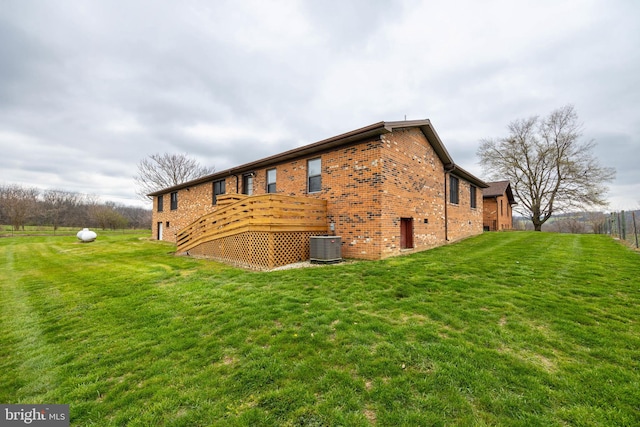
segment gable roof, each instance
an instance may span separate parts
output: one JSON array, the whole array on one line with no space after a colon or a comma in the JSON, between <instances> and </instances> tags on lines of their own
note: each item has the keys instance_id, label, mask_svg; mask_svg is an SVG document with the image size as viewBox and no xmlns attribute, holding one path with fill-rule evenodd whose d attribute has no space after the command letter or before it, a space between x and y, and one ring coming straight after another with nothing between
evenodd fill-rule
<instances>
[{"instance_id":1,"label":"gable roof","mask_svg":"<svg viewBox=\"0 0 640 427\"><path fill-rule=\"evenodd\" d=\"M497 181L495 182L488 182L488 188L483 190L483 198L487 198L498 197L506 194L509 204L513 205L516 204L511 187L509 181Z\"/></svg>"},{"instance_id":2,"label":"gable roof","mask_svg":"<svg viewBox=\"0 0 640 427\"><path fill-rule=\"evenodd\" d=\"M464 179L481 188L488 188L486 183L465 170L456 165L429 120L420 120L380 122L326 139L232 168L224 170L184 183L147 194L150 196L155 196L175 191L191 186L224 178L231 175L237 175L286 161L315 154L319 152L349 144L355 142L393 132L395 129L412 128L416 127L420 129L431 145L447 171Z\"/></svg>"}]
</instances>

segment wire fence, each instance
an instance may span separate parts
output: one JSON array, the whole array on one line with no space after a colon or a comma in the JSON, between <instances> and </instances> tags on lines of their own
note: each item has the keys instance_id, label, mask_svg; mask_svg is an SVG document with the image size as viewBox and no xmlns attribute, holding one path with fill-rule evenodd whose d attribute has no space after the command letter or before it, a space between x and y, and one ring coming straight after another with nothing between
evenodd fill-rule
<instances>
[{"instance_id":1,"label":"wire fence","mask_svg":"<svg viewBox=\"0 0 640 427\"><path fill-rule=\"evenodd\" d=\"M608 234L613 238L618 239L635 248L640 250L640 210L634 210L632 211L621 211L608 213L600 212L581 212L561 214L553 217L543 225L542 230L550 232L580 234L584 233L603 234ZM515 230L533 230L533 226L530 219L522 217L514 217L513 222Z\"/></svg>"},{"instance_id":2,"label":"wire fence","mask_svg":"<svg viewBox=\"0 0 640 427\"><path fill-rule=\"evenodd\" d=\"M639 235L638 237L639 226L638 221L640 221L640 212L636 211L627 212L623 211L611 213L607 222L607 233L614 237L624 241L637 248L639 248Z\"/></svg>"}]
</instances>

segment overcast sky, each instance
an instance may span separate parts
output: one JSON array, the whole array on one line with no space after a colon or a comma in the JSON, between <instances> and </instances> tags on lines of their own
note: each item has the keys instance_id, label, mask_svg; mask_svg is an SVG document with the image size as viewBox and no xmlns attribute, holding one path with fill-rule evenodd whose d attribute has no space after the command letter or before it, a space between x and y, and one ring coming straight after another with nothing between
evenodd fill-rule
<instances>
[{"instance_id":1,"label":"overcast sky","mask_svg":"<svg viewBox=\"0 0 640 427\"><path fill-rule=\"evenodd\" d=\"M610 209L640 208L640 1L455 1L401 1L345 0L274 1L0 0L0 184L14 183L98 195L105 200L140 206L133 183L139 161L153 153L185 153L206 165L222 170L381 121L429 118L457 164L483 179L476 152L480 139L504 136L509 121L547 113L572 103L584 125L584 140L595 139L601 164L617 169L616 181L610 186Z\"/></svg>"}]
</instances>

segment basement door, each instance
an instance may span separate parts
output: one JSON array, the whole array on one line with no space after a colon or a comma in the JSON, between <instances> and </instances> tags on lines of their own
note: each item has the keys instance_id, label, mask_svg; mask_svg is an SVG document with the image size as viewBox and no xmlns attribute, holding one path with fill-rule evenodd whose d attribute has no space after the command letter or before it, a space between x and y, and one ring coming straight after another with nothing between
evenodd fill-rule
<instances>
[{"instance_id":1,"label":"basement door","mask_svg":"<svg viewBox=\"0 0 640 427\"><path fill-rule=\"evenodd\" d=\"M413 240L413 218L400 218L400 243L401 249L409 249L414 247Z\"/></svg>"},{"instance_id":2,"label":"basement door","mask_svg":"<svg viewBox=\"0 0 640 427\"><path fill-rule=\"evenodd\" d=\"M158 222L157 225L157 238L158 240L162 240L163 236L163 222Z\"/></svg>"}]
</instances>

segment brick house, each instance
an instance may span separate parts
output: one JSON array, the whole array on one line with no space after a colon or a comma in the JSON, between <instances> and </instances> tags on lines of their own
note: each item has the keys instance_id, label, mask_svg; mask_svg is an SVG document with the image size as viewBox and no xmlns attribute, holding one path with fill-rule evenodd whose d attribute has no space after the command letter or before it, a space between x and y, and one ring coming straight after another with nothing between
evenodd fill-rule
<instances>
[{"instance_id":1,"label":"brick house","mask_svg":"<svg viewBox=\"0 0 640 427\"><path fill-rule=\"evenodd\" d=\"M380 122L314 143L226 170L150 194L154 199L152 231L154 238L177 242L178 251L217 259L256 268L248 248L258 244L273 249L281 240L281 251L297 245L302 248L288 259L259 262L258 269L308 258L308 237L316 233L341 236L343 256L347 258L380 259L405 253L424 250L482 233L483 229L482 191L488 185L455 164L429 120ZM281 216L312 200L323 205L313 205L307 220ZM266 205L285 207L272 209L278 215L270 215ZM231 224L237 225L238 233L231 233ZM198 228L199 237L188 236ZM275 237L265 237L264 233L273 233ZM245 262L235 262L242 257Z\"/></svg>"},{"instance_id":2,"label":"brick house","mask_svg":"<svg viewBox=\"0 0 640 427\"><path fill-rule=\"evenodd\" d=\"M516 204L509 181L488 182L489 187L483 190L483 226L485 231L509 230L513 229L512 206Z\"/></svg>"}]
</instances>

